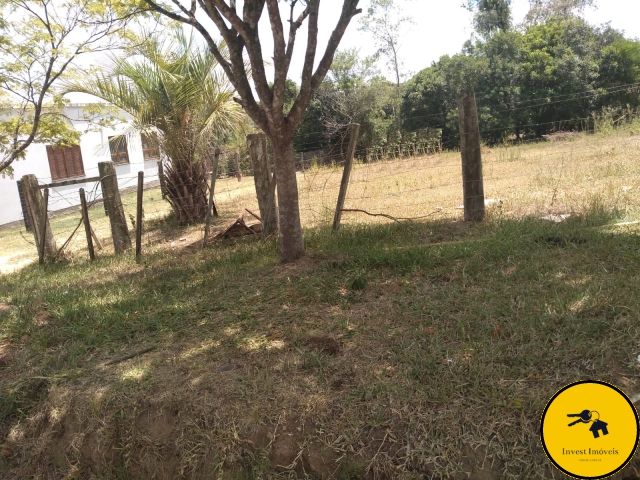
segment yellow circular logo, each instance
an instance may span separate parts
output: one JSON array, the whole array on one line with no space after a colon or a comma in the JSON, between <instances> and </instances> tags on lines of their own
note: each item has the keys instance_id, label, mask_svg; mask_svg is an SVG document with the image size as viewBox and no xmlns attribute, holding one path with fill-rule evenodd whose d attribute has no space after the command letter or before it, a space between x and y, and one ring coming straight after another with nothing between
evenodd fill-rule
<instances>
[{"instance_id":1,"label":"yellow circular logo","mask_svg":"<svg viewBox=\"0 0 640 480\"><path fill-rule=\"evenodd\" d=\"M584 380L566 386L556 393L548 403L542 415L540 429L542 446L552 463L565 474L580 479L600 479L613 475L627 465L635 453L639 438L638 415L634 405L620 389L604 382L592 380Z\"/></svg>"}]
</instances>

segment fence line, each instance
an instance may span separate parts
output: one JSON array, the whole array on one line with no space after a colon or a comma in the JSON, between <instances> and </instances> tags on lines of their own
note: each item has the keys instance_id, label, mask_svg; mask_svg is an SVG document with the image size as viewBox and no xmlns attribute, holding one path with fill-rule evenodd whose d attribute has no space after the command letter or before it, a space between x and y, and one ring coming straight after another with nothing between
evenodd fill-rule
<instances>
[{"instance_id":1,"label":"fence line","mask_svg":"<svg viewBox=\"0 0 640 480\"><path fill-rule=\"evenodd\" d=\"M484 188L488 201L480 203L521 212L537 213L547 208L570 210L606 187L614 193L615 198L631 195L635 199L640 193L637 180L640 167L621 158L615 161L598 156L602 148L591 132L583 132L574 140L561 143L547 142L544 149L527 150L530 145L540 146L541 139L528 139L498 147L482 147ZM411 221L424 218L445 219L460 219L464 185L476 180L463 180L460 155L478 151L478 145L444 152L455 140L447 142L421 141L371 149L356 156L341 210L344 223L367 222ZM300 205L303 227L329 224L336 213L336 204L345 162L344 154L334 150L317 158L307 157L296 151L295 167L297 171ZM217 209L226 214L248 208L255 212L257 203L253 179L247 176L248 169L235 160L235 149L230 149L222 154L216 175L219 179L214 196ZM129 223L132 231L139 227L141 217L145 223L165 221L171 209L161 197L157 184L160 179L157 174L148 176L155 182L145 184L146 195L143 215L137 214L138 204L132 191L139 176L133 174L118 178L118 187L122 196L120 204L125 214L122 221ZM79 198L79 192L57 190L55 186L50 188L49 207L52 231L63 246L77 246L80 240L73 238L81 224L80 205L73 205ZM94 182L94 187L86 191L89 214L97 235L106 240L110 234L104 211L98 207L103 197L98 182ZM585 121L592 117L585 117L548 122L487 129L477 128L461 132L461 137L485 132L508 131L520 128ZM53 210L61 203L78 209L77 214L57 220ZM637 150L639 141L629 136L621 143ZM163 240L147 235L146 243ZM480 204L466 209L472 212L480 211ZM467 198L478 199L480 195L468 194ZM588 162L591 173L584 168L584 162ZM201 186L197 181L186 187ZM272 154L268 163L273 168Z\"/></svg>"}]
</instances>

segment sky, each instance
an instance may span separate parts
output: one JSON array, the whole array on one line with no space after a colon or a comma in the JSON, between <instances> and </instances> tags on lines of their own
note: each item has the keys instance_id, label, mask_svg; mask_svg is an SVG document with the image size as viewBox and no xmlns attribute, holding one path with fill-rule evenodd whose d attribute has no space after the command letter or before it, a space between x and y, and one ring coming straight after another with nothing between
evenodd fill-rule
<instances>
[{"instance_id":1,"label":"sky","mask_svg":"<svg viewBox=\"0 0 640 480\"><path fill-rule=\"evenodd\" d=\"M472 14L462 7L463 0L396 0L403 16L413 17L414 25L408 27L405 38L402 39L400 54L408 73L416 73L430 65L444 55L452 55L460 52L464 42L470 38L473 31L472 22ZM627 37L640 38L640 0L598 0L598 8L586 10L584 17L592 24L600 24L611 22L612 27L625 31ZM375 53L372 36L358 30L360 21L357 16L349 26L339 49L358 48L363 56ZM319 28L320 32L319 47L324 48L340 14L340 8L331 8L331 4L342 4L337 0L323 0L320 9ZM513 19L516 24L522 22L529 8L529 0L514 0L512 7ZM290 79L299 79L303 61L302 55L297 55L292 64ZM379 66L382 73L393 79L383 60ZM301 31L298 47L303 49L306 42L306 36ZM364 12L369 4L368 0L362 0L361 4ZM271 37L267 24L265 34ZM266 52L266 42L263 46Z\"/></svg>"},{"instance_id":2,"label":"sky","mask_svg":"<svg viewBox=\"0 0 640 480\"><path fill-rule=\"evenodd\" d=\"M405 72L409 77L427 67L444 55L452 55L460 52L463 44L473 33L472 14L462 7L463 0L396 0L401 15L413 18L413 25L408 26L400 47L400 56L404 64ZM584 15L589 23L596 24L611 23L612 27L625 31L627 37L640 38L640 0L597 0L598 8L587 10ZM321 58L331 33L335 26L340 15L342 0L324 0L320 3L318 48L316 62ZM362 56L372 55L376 51L373 39L370 35L359 30L361 14L351 22L340 45L339 49L357 48ZM306 23L299 31L289 76L299 84L304 58L304 51L306 44ZM273 49L272 37L266 11L260 24L261 40L265 61L271 57ZM528 0L513 0L512 11L515 24L522 22L528 10ZM82 94L72 94L68 96L72 102L89 102L96 101L95 97ZM380 61L378 66L382 74L394 80L384 61ZM286 3L282 2L282 18L288 18ZM361 0L360 5L365 13L369 4L369 0ZM274 78L268 68L269 78ZM211 32L216 30L211 23Z\"/></svg>"}]
</instances>

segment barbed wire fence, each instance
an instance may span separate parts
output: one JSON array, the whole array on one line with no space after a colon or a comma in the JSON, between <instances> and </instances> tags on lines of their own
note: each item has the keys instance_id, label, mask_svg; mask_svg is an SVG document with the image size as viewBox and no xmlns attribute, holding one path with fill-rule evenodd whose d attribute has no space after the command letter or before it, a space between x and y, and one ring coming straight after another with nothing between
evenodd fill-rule
<instances>
[{"instance_id":1,"label":"barbed wire fence","mask_svg":"<svg viewBox=\"0 0 640 480\"><path fill-rule=\"evenodd\" d=\"M638 183L639 163L629 162L627 154L612 158L597 141L592 141L595 120L594 116L486 129L476 128L475 135L496 131L506 138L518 130L552 126L552 133L544 138L519 139L496 147L455 148L454 141L429 140L360 150L355 153L342 212L342 222L347 224L410 221L425 219L462 219L464 210L463 183L460 156L480 148L482 153L482 177L484 181L482 208L493 205L513 215L561 213L575 211L599 195L606 195L628 207L640 192ZM301 216L304 228L330 224L335 215L337 201L346 163L345 138L338 145L319 151L297 151L295 155ZM248 149L236 148L221 149L216 175L214 196L215 204L222 217L214 221L217 227L223 228L233 216L259 212L253 176L253 162ZM51 230L56 240L56 257L63 256L67 251L87 252L87 241L83 233L78 191L61 189L53 185L49 190L48 212ZM171 221L171 208L162 196L162 168L153 173L145 172L143 244L147 245L176 240ZM95 242L110 253L112 238L110 222L106 214L99 180L85 184L90 223ZM138 205L136 191L137 173L117 177L125 223L131 233L136 231ZM638 137L628 136L620 140L618 148L638 153ZM633 121L637 113L629 111L619 118L608 119L611 126ZM552 100L554 104L582 100L581 96L573 95ZM582 124L583 132L568 132L562 128ZM549 102L536 104L533 98L525 108L547 107ZM273 150L268 146L268 164L274 172ZM87 178L99 172L97 167L85 171ZM59 215L61 208L67 206L72 215ZM34 240L23 234L26 241L36 247ZM203 224L192 240L205 230ZM212 167L208 161L208 175Z\"/></svg>"},{"instance_id":2,"label":"barbed wire fence","mask_svg":"<svg viewBox=\"0 0 640 480\"><path fill-rule=\"evenodd\" d=\"M549 212L576 212L603 194L618 203L621 192L627 198L624 208L634 208L630 196L638 192L637 177L640 169L626 157L613 158L599 155L601 147L593 136L605 123L609 128L633 122L639 115L629 108L622 115L605 119L593 116L481 129L477 126L474 134L499 133L508 141L491 148L479 144L469 149L459 148L450 140L439 145L433 142L415 142L360 151L353 165L346 202L343 208L343 223L362 223L418 220L426 217L461 219L465 210L464 185L466 181L462 175L460 157L482 150L482 167L485 190L481 196L483 207L492 205L514 215L538 215L548 216ZM345 159L340 155L329 155L328 159L331 166L308 171L299 182L303 224L307 226L327 222L335 210ZM547 126L550 133L542 137L516 140L515 131ZM619 148L626 148L631 156L640 148L637 137L630 136L620 140ZM581 100L584 95L572 95L553 100L553 105ZM535 103L533 98L525 108L547 107L550 101ZM637 89L638 84L614 88L612 92ZM470 133L461 132L461 137Z\"/></svg>"}]
</instances>

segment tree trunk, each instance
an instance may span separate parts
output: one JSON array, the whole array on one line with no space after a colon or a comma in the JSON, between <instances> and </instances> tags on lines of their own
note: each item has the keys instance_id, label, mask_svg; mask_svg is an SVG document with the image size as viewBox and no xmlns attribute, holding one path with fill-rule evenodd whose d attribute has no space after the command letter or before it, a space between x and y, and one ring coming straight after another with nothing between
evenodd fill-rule
<instances>
[{"instance_id":1,"label":"tree trunk","mask_svg":"<svg viewBox=\"0 0 640 480\"><path fill-rule=\"evenodd\" d=\"M171 161L165 168L166 198L170 204L177 219L181 225L200 223L204 221L208 206L207 190L209 177L203 163L190 159ZM218 214L214 203L214 215Z\"/></svg>"},{"instance_id":2,"label":"tree trunk","mask_svg":"<svg viewBox=\"0 0 640 480\"><path fill-rule=\"evenodd\" d=\"M295 164L295 155L293 143L293 139L285 140L271 138L274 151L279 215L279 234L282 263L287 263L295 261L303 257L305 253L299 207L298 191Z\"/></svg>"}]
</instances>

